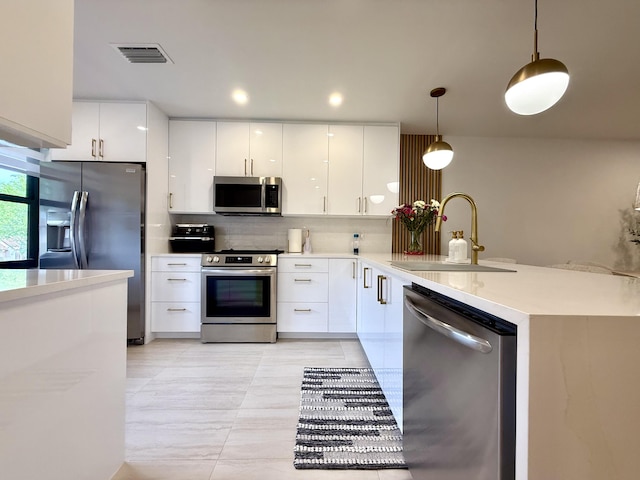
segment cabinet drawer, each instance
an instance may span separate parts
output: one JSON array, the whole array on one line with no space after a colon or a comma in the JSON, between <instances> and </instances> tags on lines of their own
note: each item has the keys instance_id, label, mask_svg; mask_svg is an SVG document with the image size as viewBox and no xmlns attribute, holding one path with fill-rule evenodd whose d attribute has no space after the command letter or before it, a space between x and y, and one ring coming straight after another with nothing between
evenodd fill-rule
<instances>
[{"instance_id":1,"label":"cabinet drawer","mask_svg":"<svg viewBox=\"0 0 640 480\"><path fill-rule=\"evenodd\" d=\"M277 304L277 330L280 332L328 332L328 309L326 303L296 303L285 302Z\"/></svg>"},{"instance_id":2,"label":"cabinet drawer","mask_svg":"<svg viewBox=\"0 0 640 480\"><path fill-rule=\"evenodd\" d=\"M174 256L151 256L151 267L152 271L162 271L167 272L176 271L201 272L201 255L186 256L180 255L176 255Z\"/></svg>"},{"instance_id":3,"label":"cabinet drawer","mask_svg":"<svg viewBox=\"0 0 640 480\"><path fill-rule=\"evenodd\" d=\"M285 272L278 274L277 296L278 302L328 302L328 273L317 273L301 272L297 273Z\"/></svg>"},{"instance_id":4,"label":"cabinet drawer","mask_svg":"<svg viewBox=\"0 0 640 480\"><path fill-rule=\"evenodd\" d=\"M201 307L199 302L179 302L175 303L167 302L152 302L151 307L151 326L153 332L199 332L201 320Z\"/></svg>"},{"instance_id":5,"label":"cabinet drawer","mask_svg":"<svg viewBox=\"0 0 640 480\"><path fill-rule=\"evenodd\" d=\"M201 294L201 274L190 272L152 272L151 301L178 302L200 302Z\"/></svg>"},{"instance_id":6,"label":"cabinet drawer","mask_svg":"<svg viewBox=\"0 0 640 480\"><path fill-rule=\"evenodd\" d=\"M318 258L301 257L297 258L278 258L278 272L328 272L328 258Z\"/></svg>"}]
</instances>

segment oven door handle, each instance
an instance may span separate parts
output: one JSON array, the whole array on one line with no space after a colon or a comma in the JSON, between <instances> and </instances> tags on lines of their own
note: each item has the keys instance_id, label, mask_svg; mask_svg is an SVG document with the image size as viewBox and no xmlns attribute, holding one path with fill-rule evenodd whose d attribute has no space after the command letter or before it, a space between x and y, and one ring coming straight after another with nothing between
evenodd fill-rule
<instances>
[{"instance_id":1,"label":"oven door handle","mask_svg":"<svg viewBox=\"0 0 640 480\"><path fill-rule=\"evenodd\" d=\"M220 268L204 268L201 270L203 275L231 275L238 276L250 274L262 276L274 276L276 272L275 268L253 269Z\"/></svg>"}]
</instances>

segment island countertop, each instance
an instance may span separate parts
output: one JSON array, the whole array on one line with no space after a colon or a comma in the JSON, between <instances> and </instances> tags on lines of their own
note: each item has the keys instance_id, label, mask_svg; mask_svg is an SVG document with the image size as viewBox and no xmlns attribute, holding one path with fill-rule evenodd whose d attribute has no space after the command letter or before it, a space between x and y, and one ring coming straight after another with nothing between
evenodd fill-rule
<instances>
[{"instance_id":1,"label":"island countertop","mask_svg":"<svg viewBox=\"0 0 640 480\"><path fill-rule=\"evenodd\" d=\"M372 263L409 283L413 282L518 324L521 320L535 316L573 316L640 317L640 279L629 276L610 275L527 265L485 261L480 260L478 264L512 270L516 272L479 272L409 271L390 265L399 261L443 262L446 257L433 255L412 256L397 254L372 254L360 255L361 259Z\"/></svg>"},{"instance_id":2,"label":"island countertop","mask_svg":"<svg viewBox=\"0 0 640 480\"><path fill-rule=\"evenodd\" d=\"M134 276L132 270L95 270L17 269L5 269L0 271L0 302L15 300L73 289L110 282Z\"/></svg>"}]
</instances>

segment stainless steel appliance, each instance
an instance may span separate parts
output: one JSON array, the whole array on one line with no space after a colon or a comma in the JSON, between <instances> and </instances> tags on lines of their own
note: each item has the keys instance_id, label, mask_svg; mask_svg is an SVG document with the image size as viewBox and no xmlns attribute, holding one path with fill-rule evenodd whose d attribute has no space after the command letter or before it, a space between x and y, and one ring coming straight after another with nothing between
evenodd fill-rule
<instances>
[{"instance_id":1,"label":"stainless steel appliance","mask_svg":"<svg viewBox=\"0 0 640 480\"><path fill-rule=\"evenodd\" d=\"M209 254L202 255L201 338L202 343L219 342L253 342L274 343L276 339L276 312L277 254L283 252L278 250L258 251L227 250Z\"/></svg>"},{"instance_id":2,"label":"stainless steel appliance","mask_svg":"<svg viewBox=\"0 0 640 480\"><path fill-rule=\"evenodd\" d=\"M248 177L214 176L213 183L213 209L217 214L228 215L280 215L282 207L282 179L278 177Z\"/></svg>"},{"instance_id":3,"label":"stainless steel appliance","mask_svg":"<svg viewBox=\"0 0 640 480\"><path fill-rule=\"evenodd\" d=\"M40 269L108 269L133 270L134 276L128 280L128 321L127 336L129 340L143 341L145 334L144 295L144 237L146 174L144 164L93 162L40 162Z\"/></svg>"},{"instance_id":4,"label":"stainless steel appliance","mask_svg":"<svg viewBox=\"0 0 640 480\"><path fill-rule=\"evenodd\" d=\"M215 245L214 226L206 224L176 224L173 228L172 236L169 240L171 248L174 253L206 253L215 251Z\"/></svg>"},{"instance_id":5,"label":"stainless steel appliance","mask_svg":"<svg viewBox=\"0 0 640 480\"><path fill-rule=\"evenodd\" d=\"M414 480L513 480L515 476L515 417L516 327L508 322L420 286L405 287L403 338L404 455Z\"/></svg>"}]
</instances>

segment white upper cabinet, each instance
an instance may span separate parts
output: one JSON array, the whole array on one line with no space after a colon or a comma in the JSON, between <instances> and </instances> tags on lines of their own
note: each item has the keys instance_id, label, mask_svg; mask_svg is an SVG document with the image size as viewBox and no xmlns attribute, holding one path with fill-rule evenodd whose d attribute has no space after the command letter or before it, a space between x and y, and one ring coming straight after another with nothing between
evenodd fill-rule
<instances>
[{"instance_id":1,"label":"white upper cabinet","mask_svg":"<svg viewBox=\"0 0 640 480\"><path fill-rule=\"evenodd\" d=\"M2 61L2 74L0 78L0 138L16 144L33 148L54 147L63 147L71 141L71 113L72 107L74 4L73 0L15 0L2 2L2 31L0 45L0 57Z\"/></svg>"},{"instance_id":2,"label":"white upper cabinet","mask_svg":"<svg viewBox=\"0 0 640 480\"><path fill-rule=\"evenodd\" d=\"M315 215L315 214L327 214L328 143L328 125L310 124L283 124L283 214Z\"/></svg>"},{"instance_id":3,"label":"white upper cabinet","mask_svg":"<svg viewBox=\"0 0 640 480\"><path fill-rule=\"evenodd\" d=\"M273 176L278 177L282 176L282 124L276 123L217 122L217 145L216 150L217 156L216 175L223 176Z\"/></svg>"},{"instance_id":4,"label":"white upper cabinet","mask_svg":"<svg viewBox=\"0 0 640 480\"><path fill-rule=\"evenodd\" d=\"M64 149L51 149L51 158L55 160L101 161L120 162L146 162L146 151L147 107L145 103L121 103L73 102L72 133L71 145Z\"/></svg>"},{"instance_id":5,"label":"white upper cabinet","mask_svg":"<svg viewBox=\"0 0 640 480\"><path fill-rule=\"evenodd\" d=\"M329 125L329 132L328 209L328 215L362 215L364 207L364 201L362 193L363 158L363 126L345 125Z\"/></svg>"},{"instance_id":6,"label":"white upper cabinet","mask_svg":"<svg viewBox=\"0 0 640 480\"><path fill-rule=\"evenodd\" d=\"M200 213L213 211L213 179L216 163L216 122L204 121L169 120L169 212L185 212Z\"/></svg>"},{"instance_id":7,"label":"white upper cabinet","mask_svg":"<svg viewBox=\"0 0 640 480\"><path fill-rule=\"evenodd\" d=\"M390 215L392 209L398 205L399 197L399 126L378 126L366 125L364 129L364 157L363 180L364 215Z\"/></svg>"}]
</instances>

